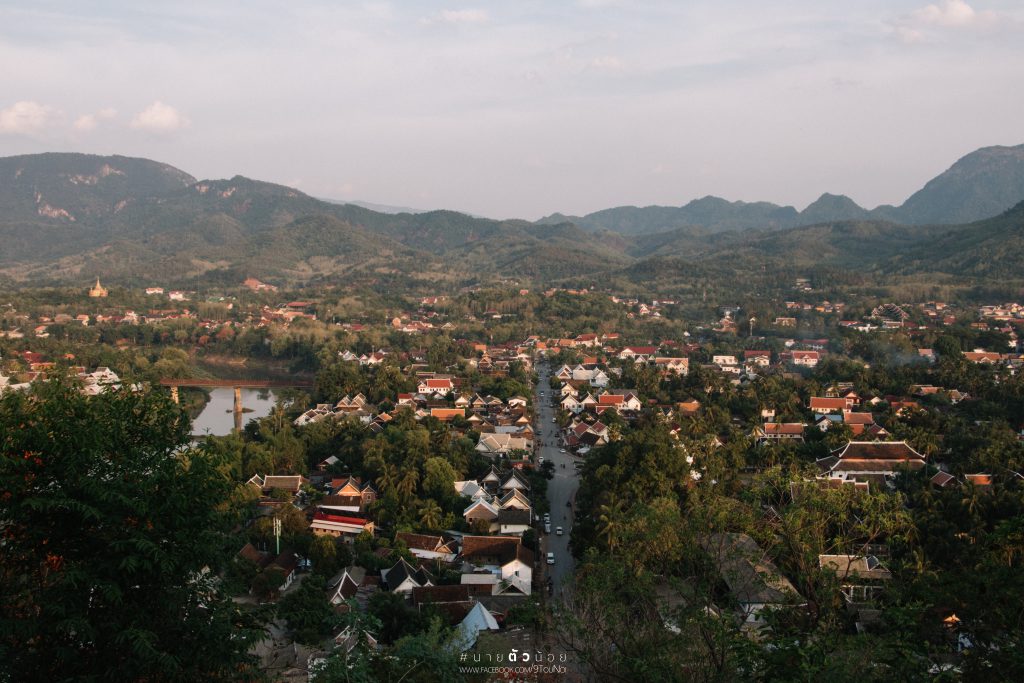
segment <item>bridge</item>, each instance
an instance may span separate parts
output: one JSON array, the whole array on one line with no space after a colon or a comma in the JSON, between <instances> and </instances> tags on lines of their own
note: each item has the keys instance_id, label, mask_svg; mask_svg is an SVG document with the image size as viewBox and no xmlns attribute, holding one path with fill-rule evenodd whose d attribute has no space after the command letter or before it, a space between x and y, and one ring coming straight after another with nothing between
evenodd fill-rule
<instances>
[{"instance_id":1,"label":"bridge","mask_svg":"<svg viewBox=\"0 0 1024 683\"><path fill-rule=\"evenodd\" d=\"M304 388L310 388L314 387L314 382L306 380L270 380L248 379L214 379L192 378L184 379L164 378L159 381L160 385L173 388L182 387L221 387L248 388L285 388L289 387Z\"/></svg>"},{"instance_id":2,"label":"bridge","mask_svg":"<svg viewBox=\"0 0 1024 683\"><path fill-rule=\"evenodd\" d=\"M314 388L314 382L307 380L279 380L257 379L216 379L194 378L181 379L177 378L161 378L159 384L170 388L172 397L175 403L179 403L179 387L217 388L222 387L232 387L234 391L234 404L235 426L236 430L241 430L241 418L243 410L241 392L242 388L258 389L281 388Z\"/></svg>"}]
</instances>

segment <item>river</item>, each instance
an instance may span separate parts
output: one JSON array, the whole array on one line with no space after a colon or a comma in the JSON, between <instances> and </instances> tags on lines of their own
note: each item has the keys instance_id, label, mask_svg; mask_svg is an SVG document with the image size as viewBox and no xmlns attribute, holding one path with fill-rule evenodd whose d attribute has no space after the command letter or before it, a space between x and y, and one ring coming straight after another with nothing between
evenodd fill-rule
<instances>
[{"instance_id":1,"label":"river","mask_svg":"<svg viewBox=\"0 0 1024 683\"><path fill-rule=\"evenodd\" d=\"M211 399L193 422L192 433L196 435L209 434L219 436L230 434L234 426L234 389L225 387L210 390ZM250 412L242 412L243 427L249 420L267 416L275 406L276 396L272 390L260 389L241 389L243 408Z\"/></svg>"}]
</instances>

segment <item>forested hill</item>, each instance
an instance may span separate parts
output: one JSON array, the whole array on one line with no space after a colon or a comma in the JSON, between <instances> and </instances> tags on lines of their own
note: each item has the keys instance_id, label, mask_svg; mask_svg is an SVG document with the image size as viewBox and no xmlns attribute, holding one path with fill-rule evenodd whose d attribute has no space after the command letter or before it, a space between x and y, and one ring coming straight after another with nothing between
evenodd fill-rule
<instances>
[{"instance_id":1,"label":"forested hill","mask_svg":"<svg viewBox=\"0 0 1024 683\"><path fill-rule=\"evenodd\" d=\"M592 284L625 274L631 281L652 284L657 274L711 272L726 280L755 268L792 268L825 265L899 277L924 273L953 273L975 278L1024 279L1024 210L1020 205L991 219L957 225L905 225L876 218L840 196L827 195L803 212L812 216L841 215L809 226L789 226L794 214L774 205L730 203L711 198L694 202L690 212L705 222L726 211L732 217L712 228L686 224L664 232L627 236L611 228L586 230L569 221L538 224L517 220L495 221L450 211L387 214L354 205L324 202L292 188L238 176L224 180L199 180L171 166L141 159L68 154L0 158L0 281L15 285L85 282L99 275L110 283L139 284L145 281L187 285L203 279L235 284L249 275L277 282L305 282L333 278L411 278L451 288L504 279L533 283ZM1014 183L1016 163L1000 151L1009 181L992 181L986 202ZM954 165L955 176L980 178L982 162ZM949 178L930 191L949 193ZM612 225L622 231L627 211ZM750 228L760 214L769 222ZM927 206L917 193L913 206Z\"/></svg>"},{"instance_id":2,"label":"forested hill","mask_svg":"<svg viewBox=\"0 0 1024 683\"><path fill-rule=\"evenodd\" d=\"M321 201L292 188L238 176L224 180L199 180L171 166L141 159L73 154L45 154L0 159L0 278L21 282L75 281L100 276L110 280L219 278L225 280L247 275L285 280L303 280L361 272L402 273L459 281L508 276L548 279L589 273L626 264L632 259L613 247L602 246L572 224L538 226L526 221L494 221L450 211L385 214L350 204L342 205Z\"/></svg>"},{"instance_id":3,"label":"forested hill","mask_svg":"<svg viewBox=\"0 0 1024 683\"><path fill-rule=\"evenodd\" d=\"M626 235L639 235L665 232L682 228L701 228L710 232L756 229L780 229L842 220L882 220L909 225L969 223L996 215L1024 200L1024 145L981 148L963 157L912 195L900 206L880 206L871 210L861 207L847 196L825 193L802 211L768 202L731 202L711 195L678 207L656 206L641 207L626 206L602 210L582 216L552 215L540 220L540 224L571 221L591 231L610 230Z\"/></svg>"},{"instance_id":4,"label":"forested hill","mask_svg":"<svg viewBox=\"0 0 1024 683\"><path fill-rule=\"evenodd\" d=\"M964 225L910 226L875 220L836 221L775 231L730 232L696 237L681 230L666 234L677 239L663 241L644 258L608 276L611 281L628 282L652 291L669 292L693 280L750 281L752 273L774 274L791 283L792 277L826 269L859 281L890 282L900 278L954 280L962 285L983 284L999 286L1024 284L1024 201L998 216Z\"/></svg>"}]
</instances>

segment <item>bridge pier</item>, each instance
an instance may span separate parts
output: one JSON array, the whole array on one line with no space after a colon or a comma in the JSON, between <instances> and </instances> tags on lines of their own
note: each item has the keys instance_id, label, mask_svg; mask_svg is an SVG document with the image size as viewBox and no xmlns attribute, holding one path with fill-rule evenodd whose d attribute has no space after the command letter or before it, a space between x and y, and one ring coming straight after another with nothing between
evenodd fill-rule
<instances>
[{"instance_id":1,"label":"bridge pier","mask_svg":"<svg viewBox=\"0 0 1024 683\"><path fill-rule=\"evenodd\" d=\"M236 432L240 432L242 428L242 419L243 411L241 387L234 387L234 427Z\"/></svg>"}]
</instances>

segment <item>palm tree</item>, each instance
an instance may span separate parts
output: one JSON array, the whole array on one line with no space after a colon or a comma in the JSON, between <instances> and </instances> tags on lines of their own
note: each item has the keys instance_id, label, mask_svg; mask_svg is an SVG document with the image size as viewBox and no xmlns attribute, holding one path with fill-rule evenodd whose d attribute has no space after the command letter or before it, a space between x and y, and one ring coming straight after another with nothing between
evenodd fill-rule
<instances>
[{"instance_id":1,"label":"palm tree","mask_svg":"<svg viewBox=\"0 0 1024 683\"><path fill-rule=\"evenodd\" d=\"M407 500L412 497L416 490L419 480L419 472L417 468L410 466L404 470L395 485L395 489L401 498Z\"/></svg>"},{"instance_id":2,"label":"palm tree","mask_svg":"<svg viewBox=\"0 0 1024 683\"><path fill-rule=\"evenodd\" d=\"M439 528L441 524L442 514L442 510L434 500L428 499L421 504L420 509L420 515L419 520L422 526L430 530L434 530Z\"/></svg>"},{"instance_id":3,"label":"palm tree","mask_svg":"<svg viewBox=\"0 0 1024 683\"><path fill-rule=\"evenodd\" d=\"M621 501L617 501L611 505L603 505L599 508L598 527L598 536L605 538L610 553L614 553L619 541L618 537L622 529L621 519L623 515L623 507Z\"/></svg>"},{"instance_id":4,"label":"palm tree","mask_svg":"<svg viewBox=\"0 0 1024 683\"><path fill-rule=\"evenodd\" d=\"M399 476L398 471L395 465L391 463L385 463L382 468L378 477L378 483L383 493L393 490L397 484Z\"/></svg>"}]
</instances>

